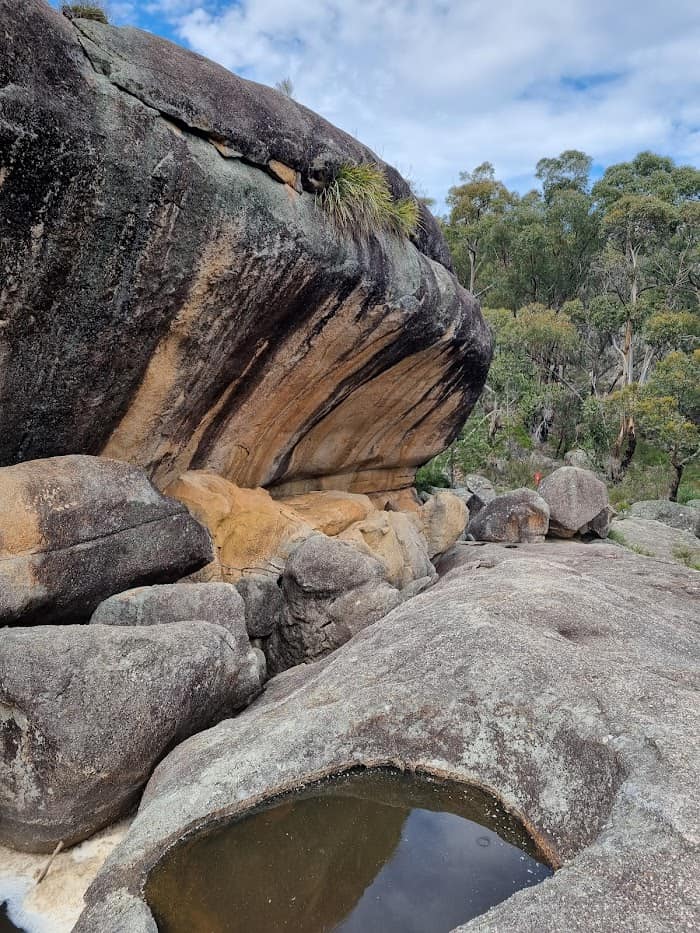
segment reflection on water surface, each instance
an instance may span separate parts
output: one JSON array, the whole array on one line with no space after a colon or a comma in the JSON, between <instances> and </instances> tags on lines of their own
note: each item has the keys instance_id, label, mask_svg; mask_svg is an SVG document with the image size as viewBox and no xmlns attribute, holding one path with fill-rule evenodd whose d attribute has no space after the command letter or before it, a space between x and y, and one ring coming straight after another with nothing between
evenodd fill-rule
<instances>
[{"instance_id":1,"label":"reflection on water surface","mask_svg":"<svg viewBox=\"0 0 700 933\"><path fill-rule=\"evenodd\" d=\"M331 933L444 933L502 901L518 889L538 883L552 874L520 822L503 810L492 796L467 785L382 769L348 773L308 787L301 792L276 799L235 821L212 829L173 849L150 875L146 895L162 933Z\"/></svg>"}]
</instances>

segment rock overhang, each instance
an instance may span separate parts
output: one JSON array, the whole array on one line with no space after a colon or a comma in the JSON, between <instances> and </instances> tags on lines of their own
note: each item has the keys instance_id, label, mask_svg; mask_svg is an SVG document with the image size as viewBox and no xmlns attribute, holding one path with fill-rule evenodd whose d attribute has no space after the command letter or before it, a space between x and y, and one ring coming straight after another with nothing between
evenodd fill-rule
<instances>
[{"instance_id":1,"label":"rock overhang","mask_svg":"<svg viewBox=\"0 0 700 933\"><path fill-rule=\"evenodd\" d=\"M435 223L427 215L416 243L380 232L364 241L340 233L323 215L312 194L275 180L258 158L281 157L303 176L318 158L330 165L374 157L370 150L278 92L246 82L202 58L142 32L60 17L38 0L31 0L19 21L16 7L4 0L6 77L16 92L1 97L4 183L0 191L0 219L9 274L1 303L5 326L0 338L11 350L4 387L1 463L71 452L100 453L143 465L161 488L189 467L212 469L242 485L264 485L284 494L327 488L379 493L411 485L415 468L445 447L459 431L484 383L493 343L475 300L457 285ZM224 137L235 151L250 147L245 157L223 158L220 150ZM396 195L406 194L403 180L386 168ZM162 73L165 53L175 57L179 68ZM11 209L21 194L26 207L20 219Z\"/></svg>"}]
</instances>

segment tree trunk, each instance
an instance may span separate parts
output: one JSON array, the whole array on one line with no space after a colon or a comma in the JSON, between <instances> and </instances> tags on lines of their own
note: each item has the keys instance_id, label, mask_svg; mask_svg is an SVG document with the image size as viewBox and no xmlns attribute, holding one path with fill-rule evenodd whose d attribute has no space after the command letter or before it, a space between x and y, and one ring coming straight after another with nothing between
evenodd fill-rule
<instances>
[{"instance_id":1,"label":"tree trunk","mask_svg":"<svg viewBox=\"0 0 700 933\"><path fill-rule=\"evenodd\" d=\"M627 431L627 447L624 455L621 461L620 467L622 475L627 471L635 453L637 443L636 432L633 418L630 416L628 420Z\"/></svg>"},{"instance_id":2,"label":"tree trunk","mask_svg":"<svg viewBox=\"0 0 700 933\"><path fill-rule=\"evenodd\" d=\"M677 501L677 496L684 469L684 465L682 464L677 465L673 464L675 474L672 483L669 497L670 501L675 502Z\"/></svg>"}]
</instances>

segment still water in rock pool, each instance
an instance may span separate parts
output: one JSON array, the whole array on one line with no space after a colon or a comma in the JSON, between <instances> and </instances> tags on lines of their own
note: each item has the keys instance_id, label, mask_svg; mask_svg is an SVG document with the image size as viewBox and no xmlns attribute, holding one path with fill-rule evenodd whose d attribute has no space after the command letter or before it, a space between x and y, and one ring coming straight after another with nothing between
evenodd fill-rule
<instances>
[{"instance_id":1,"label":"still water in rock pool","mask_svg":"<svg viewBox=\"0 0 700 933\"><path fill-rule=\"evenodd\" d=\"M382 769L354 772L307 787L298 793L281 797L235 821L210 830L174 848L152 872L145 892L161 933L273 933L331 933L444 933L489 909L519 889L536 884L553 874L520 822L505 811L492 796L467 785Z\"/></svg>"}]
</instances>

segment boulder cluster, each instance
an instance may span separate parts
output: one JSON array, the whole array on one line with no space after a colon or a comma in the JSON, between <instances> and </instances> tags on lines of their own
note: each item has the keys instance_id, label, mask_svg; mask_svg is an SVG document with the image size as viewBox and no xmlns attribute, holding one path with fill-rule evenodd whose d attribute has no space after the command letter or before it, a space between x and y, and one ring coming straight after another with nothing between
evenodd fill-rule
<instances>
[{"instance_id":1,"label":"boulder cluster","mask_svg":"<svg viewBox=\"0 0 700 933\"><path fill-rule=\"evenodd\" d=\"M247 80L149 33L60 14L42 0L0 0L0 844L19 852L46 853L81 842L139 806L136 817L88 890L76 933L156 933L144 892L149 873L173 844L280 793L353 767L388 765L478 783L524 819L557 872L552 879L515 895L469 929L554 933L596 930L691 929L697 916L697 657L694 552L683 543L686 566L583 540L607 537L611 517L606 488L578 450L533 489L498 494L484 477L467 476L461 489L414 492L415 471L454 440L485 384L493 341L476 301L455 278L438 224L422 204L415 232L342 229L320 210L317 196L345 167L371 163L395 200L412 198L408 182L371 150L285 95ZM695 515L650 504L629 526L658 525L697 543Z\"/></svg>"},{"instance_id":2,"label":"boulder cluster","mask_svg":"<svg viewBox=\"0 0 700 933\"><path fill-rule=\"evenodd\" d=\"M537 491L523 487L498 496L486 479L478 477L467 480L467 491L471 494L468 499L470 514L467 537L475 541L509 544L543 542L548 535L556 538L591 537L606 538L613 512L609 505L607 487L591 470L576 466L562 466L540 481Z\"/></svg>"},{"instance_id":3,"label":"boulder cluster","mask_svg":"<svg viewBox=\"0 0 700 933\"><path fill-rule=\"evenodd\" d=\"M181 741L246 707L261 691L268 676L323 657L437 579L433 561L463 534L469 514L462 499L443 491L409 511L379 510L367 495L324 491L275 500L264 489L242 489L210 472L188 472L170 487L171 497L158 491L139 467L104 458L72 455L33 461L0 469L0 624L4 625L0 655L0 764L6 777L0 788L0 843L24 850L44 851L78 842L131 810L156 764Z\"/></svg>"}]
</instances>

